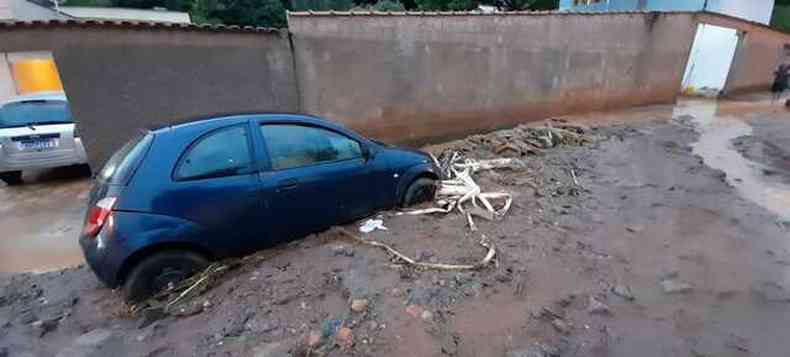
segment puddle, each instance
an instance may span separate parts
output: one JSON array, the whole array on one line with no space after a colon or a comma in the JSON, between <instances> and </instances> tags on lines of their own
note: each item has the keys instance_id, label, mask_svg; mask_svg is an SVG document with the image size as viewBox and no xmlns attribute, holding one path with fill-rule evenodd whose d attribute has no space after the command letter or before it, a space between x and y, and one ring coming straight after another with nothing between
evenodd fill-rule
<instances>
[{"instance_id":1,"label":"puddle","mask_svg":"<svg viewBox=\"0 0 790 357\"><path fill-rule=\"evenodd\" d=\"M698 141L693 144L693 152L703 158L706 165L725 172L727 182L736 189L744 197L771 211L783 219L790 219L790 186L766 180L762 170L767 166L752 161L744 157L733 145L733 140L739 137L752 135L753 129L748 123L727 113L733 113L732 108L723 111L720 102L709 100L693 100L679 103L673 112L673 116L677 118L687 115L700 135Z\"/></svg>"}]
</instances>

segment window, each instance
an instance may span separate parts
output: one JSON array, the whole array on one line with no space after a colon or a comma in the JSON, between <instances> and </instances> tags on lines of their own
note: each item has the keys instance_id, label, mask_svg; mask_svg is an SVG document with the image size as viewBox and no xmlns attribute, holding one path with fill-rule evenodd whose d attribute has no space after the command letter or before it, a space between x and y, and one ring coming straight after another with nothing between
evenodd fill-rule
<instances>
[{"instance_id":1,"label":"window","mask_svg":"<svg viewBox=\"0 0 790 357\"><path fill-rule=\"evenodd\" d=\"M102 182L117 183L123 183L127 181L153 140L153 134L139 134L134 137L116 152L111 156L97 176L97 179Z\"/></svg>"},{"instance_id":2,"label":"window","mask_svg":"<svg viewBox=\"0 0 790 357\"><path fill-rule=\"evenodd\" d=\"M246 174L252 172L252 167L248 136L245 127L237 126L213 132L202 138L190 147L179 163L175 176L176 180L198 179Z\"/></svg>"},{"instance_id":3,"label":"window","mask_svg":"<svg viewBox=\"0 0 790 357\"><path fill-rule=\"evenodd\" d=\"M261 131L266 143L273 170L278 170L306 166L321 163L353 159L362 157L360 143L338 133L318 128L305 126L276 124L261 126Z\"/></svg>"},{"instance_id":4,"label":"window","mask_svg":"<svg viewBox=\"0 0 790 357\"><path fill-rule=\"evenodd\" d=\"M0 128L23 127L29 125L38 125L55 124L74 123L67 102L60 100L27 100L27 101L8 103L0 109Z\"/></svg>"}]
</instances>

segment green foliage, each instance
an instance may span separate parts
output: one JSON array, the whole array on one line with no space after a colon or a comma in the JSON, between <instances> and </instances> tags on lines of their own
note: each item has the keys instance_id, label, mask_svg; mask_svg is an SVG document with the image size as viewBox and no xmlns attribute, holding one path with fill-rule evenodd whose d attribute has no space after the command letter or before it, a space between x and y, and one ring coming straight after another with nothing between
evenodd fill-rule
<instances>
[{"instance_id":1,"label":"green foliage","mask_svg":"<svg viewBox=\"0 0 790 357\"><path fill-rule=\"evenodd\" d=\"M68 0L61 4L64 6L85 6L92 7L113 6L112 2L105 0Z\"/></svg>"},{"instance_id":2,"label":"green foliage","mask_svg":"<svg viewBox=\"0 0 790 357\"><path fill-rule=\"evenodd\" d=\"M371 7L375 11L379 11L384 12L391 11L396 12L401 11L405 11L404 5L397 1L389 0L382 0Z\"/></svg>"},{"instance_id":3,"label":"green foliage","mask_svg":"<svg viewBox=\"0 0 790 357\"><path fill-rule=\"evenodd\" d=\"M421 10L428 11L461 11L478 9L479 1L477 0L416 0L417 7Z\"/></svg>"},{"instance_id":4,"label":"green foliage","mask_svg":"<svg viewBox=\"0 0 790 357\"><path fill-rule=\"evenodd\" d=\"M279 28L286 27L286 23L285 8L280 0L215 0L216 2L207 13L206 18L219 20L224 24L246 26L278 27Z\"/></svg>"},{"instance_id":5,"label":"green foliage","mask_svg":"<svg viewBox=\"0 0 790 357\"><path fill-rule=\"evenodd\" d=\"M771 21L771 27L780 31L790 33L790 6L775 6L773 14ZM777 0L777 5L779 2Z\"/></svg>"},{"instance_id":6,"label":"green foliage","mask_svg":"<svg viewBox=\"0 0 790 357\"><path fill-rule=\"evenodd\" d=\"M529 7L530 10L539 10L543 11L550 10L555 10L559 8L559 0L534 0Z\"/></svg>"},{"instance_id":7,"label":"green foliage","mask_svg":"<svg viewBox=\"0 0 790 357\"><path fill-rule=\"evenodd\" d=\"M323 11L331 10L346 11L354 7L354 2L351 0L293 0L291 4L293 10L296 11L307 11L306 10Z\"/></svg>"}]
</instances>

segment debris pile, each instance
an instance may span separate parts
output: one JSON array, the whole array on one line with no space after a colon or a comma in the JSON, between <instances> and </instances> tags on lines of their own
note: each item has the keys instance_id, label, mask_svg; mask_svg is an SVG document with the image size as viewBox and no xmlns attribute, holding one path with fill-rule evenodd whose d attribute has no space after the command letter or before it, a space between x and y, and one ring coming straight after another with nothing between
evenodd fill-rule
<instances>
[{"instance_id":1,"label":"debris pile","mask_svg":"<svg viewBox=\"0 0 790 357\"><path fill-rule=\"evenodd\" d=\"M500 156L522 156L542 154L543 150L563 145L572 146L582 146L592 142L592 139L584 134L590 129L577 124L571 124L555 119L546 122L545 126L539 127L522 124L512 129L502 130L487 134L473 135L464 139L450 143L448 148L459 151L468 152L487 151Z\"/></svg>"},{"instance_id":2,"label":"debris pile","mask_svg":"<svg viewBox=\"0 0 790 357\"><path fill-rule=\"evenodd\" d=\"M499 168L510 168L523 167L524 163L517 159L508 158L504 159L481 160L467 159L460 153L456 151L445 151L435 161L447 179L440 181L436 196L436 207L404 212L407 214L414 215L436 213L449 213L455 210L466 216L471 231L478 231L472 216L476 216L489 220L504 216L510 208L512 201L512 196L506 192L483 192L479 186L472 177L473 172ZM463 207L467 202L472 204L470 208ZM502 201L499 207L495 207L496 201Z\"/></svg>"}]
</instances>

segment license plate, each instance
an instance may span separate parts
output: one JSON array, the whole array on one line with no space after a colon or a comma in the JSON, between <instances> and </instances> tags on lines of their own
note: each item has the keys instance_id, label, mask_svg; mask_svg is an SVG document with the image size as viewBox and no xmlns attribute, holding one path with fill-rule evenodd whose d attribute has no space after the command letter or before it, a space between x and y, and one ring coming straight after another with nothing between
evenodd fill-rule
<instances>
[{"instance_id":1,"label":"license plate","mask_svg":"<svg viewBox=\"0 0 790 357\"><path fill-rule=\"evenodd\" d=\"M22 141L18 143L20 150L30 151L32 150L37 151L41 151L53 149L58 146L58 139L41 139L43 140L38 140Z\"/></svg>"}]
</instances>

